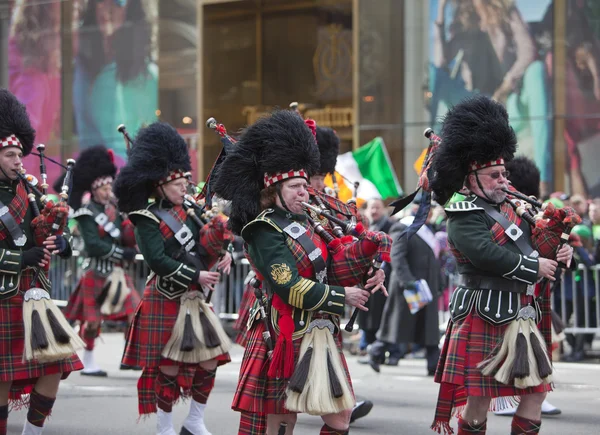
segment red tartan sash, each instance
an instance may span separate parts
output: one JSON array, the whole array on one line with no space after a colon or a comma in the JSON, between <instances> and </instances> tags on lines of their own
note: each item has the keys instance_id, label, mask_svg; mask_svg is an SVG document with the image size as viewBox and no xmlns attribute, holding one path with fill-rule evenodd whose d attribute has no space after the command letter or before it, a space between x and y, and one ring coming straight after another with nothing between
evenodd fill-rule
<instances>
[{"instance_id":1,"label":"red tartan sash","mask_svg":"<svg viewBox=\"0 0 600 435\"><path fill-rule=\"evenodd\" d=\"M182 206L176 206L167 211L184 226L186 224L187 214ZM173 237L174 233L171 230L166 224L165 222L161 221L159 227L162 236L165 241Z\"/></svg>"},{"instance_id":2,"label":"red tartan sash","mask_svg":"<svg viewBox=\"0 0 600 435\"><path fill-rule=\"evenodd\" d=\"M10 215L12 216L16 223L20 225L24 218L26 214L28 208L29 202L27 197L27 193L22 183L18 182L16 189L16 193L14 197L11 202L7 205ZM0 222L0 241L5 240L10 234Z\"/></svg>"},{"instance_id":3,"label":"red tartan sash","mask_svg":"<svg viewBox=\"0 0 600 435\"><path fill-rule=\"evenodd\" d=\"M505 233L504 229L497 221L490 230L491 237L492 241L500 246L502 246L510 240ZM510 205L503 203L500 208L500 212L512 223L516 224L517 226L521 224L521 219ZM463 264L470 263L467 257L455 248L453 244L449 241L450 250L456 259L457 262Z\"/></svg>"}]
</instances>

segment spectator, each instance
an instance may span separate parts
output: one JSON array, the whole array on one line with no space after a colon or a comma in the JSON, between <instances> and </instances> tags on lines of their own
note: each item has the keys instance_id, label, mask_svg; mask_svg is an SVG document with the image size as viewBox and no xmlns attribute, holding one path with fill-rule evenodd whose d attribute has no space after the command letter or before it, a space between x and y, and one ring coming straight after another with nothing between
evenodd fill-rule
<instances>
[{"instance_id":1,"label":"spectator","mask_svg":"<svg viewBox=\"0 0 600 435\"><path fill-rule=\"evenodd\" d=\"M367 346L375 341L375 335L380 326L381 318L386 298L381 292L375 292L369 299L365 305L370 311L360 311L358 320L361 331L361 340L359 346L362 355L366 354ZM379 197L366 201L365 216L369 223L369 230L374 231L381 231L387 234L394 223L387 215L385 203ZM385 263L382 267L386 275L384 286L388 287L391 270L391 265ZM396 352L390 359L392 364L397 364L400 357L399 352Z\"/></svg>"}]
</instances>

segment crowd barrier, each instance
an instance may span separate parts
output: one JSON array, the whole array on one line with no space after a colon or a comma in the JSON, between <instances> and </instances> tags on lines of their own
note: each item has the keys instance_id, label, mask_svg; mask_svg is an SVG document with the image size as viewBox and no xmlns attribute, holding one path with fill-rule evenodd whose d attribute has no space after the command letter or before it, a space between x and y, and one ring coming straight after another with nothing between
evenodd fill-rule
<instances>
[{"instance_id":1,"label":"crowd barrier","mask_svg":"<svg viewBox=\"0 0 600 435\"><path fill-rule=\"evenodd\" d=\"M591 333L600 334L600 265L587 268L580 263L578 273L563 272L563 279L553 287L553 308L561 318L566 327L565 333ZM232 267L231 274L223 276L212 298L215 311L222 319L233 320L237 318L238 309L244 289L244 281L250 269L248 261L242 256L237 256ZM50 279L53 284L53 297L59 305L65 306L70 295L74 290L83 272L81 267L82 259L78 251L74 251L73 256L69 259L53 258L49 274ZM142 293L149 270L140 254L128 268L134 279L135 285L138 292ZM441 327L449 320L448 301L451 293L456 287L457 276L450 275L448 289L439 302L439 318Z\"/></svg>"}]
</instances>

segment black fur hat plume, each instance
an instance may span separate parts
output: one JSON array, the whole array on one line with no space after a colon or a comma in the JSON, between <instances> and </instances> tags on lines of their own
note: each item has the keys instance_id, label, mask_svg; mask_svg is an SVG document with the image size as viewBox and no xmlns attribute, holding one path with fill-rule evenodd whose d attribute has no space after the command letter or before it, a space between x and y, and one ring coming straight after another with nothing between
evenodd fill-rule
<instances>
[{"instance_id":1,"label":"black fur hat plume","mask_svg":"<svg viewBox=\"0 0 600 435\"><path fill-rule=\"evenodd\" d=\"M330 128L320 127L317 126L316 138L319 149L321 162L320 167L319 174L330 174L334 172L339 152L340 140L334 130Z\"/></svg>"},{"instance_id":2,"label":"black fur hat plume","mask_svg":"<svg viewBox=\"0 0 600 435\"><path fill-rule=\"evenodd\" d=\"M533 160L523 156L518 156L506 164L506 168L510 173L509 180L514 188L525 195L530 196L540 197L540 171Z\"/></svg>"},{"instance_id":3,"label":"black fur hat plume","mask_svg":"<svg viewBox=\"0 0 600 435\"><path fill-rule=\"evenodd\" d=\"M0 88L0 140L4 140L14 134L17 137L23 148L23 155L26 156L31 153L35 139L35 131L31 125L29 117L25 107L12 93L5 89Z\"/></svg>"},{"instance_id":4,"label":"black fur hat plume","mask_svg":"<svg viewBox=\"0 0 600 435\"><path fill-rule=\"evenodd\" d=\"M501 104L482 95L478 95L464 100L449 110L444 119L441 132L441 143L434 155L432 160L430 185L439 203L445 204L451 196L462 188L466 177L471 171L470 165L475 162L482 164L502 157L506 162L511 161L516 150L517 144L516 136L509 123L507 111Z\"/></svg>"},{"instance_id":5,"label":"black fur hat plume","mask_svg":"<svg viewBox=\"0 0 600 435\"><path fill-rule=\"evenodd\" d=\"M260 212L260 193L264 186L264 175L304 169L310 176L319 172L320 165L319 150L313 133L298 114L288 110L276 110L269 116L260 119L244 131L233 149L228 153L215 176L213 187L214 192L224 199L231 201L230 225L233 231L239 235L243 226L255 218Z\"/></svg>"},{"instance_id":6,"label":"black fur hat plume","mask_svg":"<svg viewBox=\"0 0 600 435\"><path fill-rule=\"evenodd\" d=\"M82 196L86 191L90 192L92 183L100 177L115 177L117 169L114 163L114 156L113 152L102 145L96 145L82 151L76 161L72 175L72 186L69 197L69 205L75 210L81 207ZM53 187L59 193L65 176L61 176L55 183Z\"/></svg>"},{"instance_id":7,"label":"black fur hat plume","mask_svg":"<svg viewBox=\"0 0 600 435\"><path fill-rule=\"evenodd\" d=\"M152 195L158 181L165 178L173 171L187 172L191 170L190 158L186 142L173 127L165 123L156 122L144 128L140 129L129 152L127 165L121 169L112 189L118 199L118 206L121 211L128 212L146 208L149 199Z\"/></svg>"}]
</instances>

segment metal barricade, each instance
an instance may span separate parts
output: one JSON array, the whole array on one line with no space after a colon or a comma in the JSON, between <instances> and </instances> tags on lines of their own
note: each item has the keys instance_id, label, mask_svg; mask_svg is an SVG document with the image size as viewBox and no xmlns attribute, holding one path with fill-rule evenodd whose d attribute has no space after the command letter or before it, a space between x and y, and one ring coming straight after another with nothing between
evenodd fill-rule
<instances>
[{"instance_id":1,"label":"metal barricade","mask_svg":"<svg viewBox=\"0 0 600 435\"><path fill-rule=\"evenodd\" d=\"M220 283L216 286L212 301L215 311L222 319L231 320L237 319L237 313L244 289L244 281L250 269L250 264L244 257L236 259L229 275L224 275ZM79 251L74 250L71 258L63 259L53 255L49 272L49 278L52 284L52 297L58 306L66 306L70 296L75 289L79 280L83 274L82 264L83 260ZM142 295L150 269L143 260L143 256L138 254L135 259L125 270L133 277L135 288Z\"/></svg>"}]
</instances>

